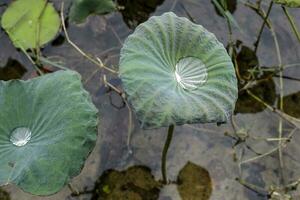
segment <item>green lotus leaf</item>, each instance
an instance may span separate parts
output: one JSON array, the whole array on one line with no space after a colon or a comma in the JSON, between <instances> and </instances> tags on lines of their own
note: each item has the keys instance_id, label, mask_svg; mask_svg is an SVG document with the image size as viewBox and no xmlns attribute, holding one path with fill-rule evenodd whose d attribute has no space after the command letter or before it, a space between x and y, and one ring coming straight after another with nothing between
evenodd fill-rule
<instances>
[{"instance_id":1,"label":"green lotus leaf","mask_svg":"<svg viewBox=\"0 0 300 200\"><path fill-rule=\"evenodd\" d=\"M140 121L143 128L156 128L173 124L220 122L225 122L232 113L237 97L237 82L233 65L224 47L216 38L213 34L209 32L201 26L190 22L187 18L178 17L172 13L166 13L161 16L152 17L146 22L138 26L135 31L125 42L121 51L120 66L119 70L125 91Z\"/></svg>"},{"instance_id":2,"label":"green lotus leaf","mask_svg":"<svg viewBox=\"0 0 300 200\"><path fill-rule=\"evenodd\" d=\"M8 34L16 47L26 49L32 48L36 48L43 45L47 43L54 38L59 30L60 26L60 19L58 14L52 4L49 3L45 0L17 0L12 3L9 6L2 16L1 24Z\"/></svg>"},{"instance_id":3,"label":"green lotus leaf","mask_svg":"<svg viewBox=\"0 0 300 200\"><path fill-rule=\"evenodd\" d=\"M300 6L300 0L274 0L272 1L278 4L281 4L286 6L291 7L299 8Z\"/></svg>"},{"instance_id":4,"label":"green lotus leaf","mask_svg":"<svg viewBox=\"0 0 300 200\"><path fill-rule=\"evenodd\" d=\"M15 184L25 191L37 195L49 195L57 192L75 176L79 174L86 158L91 151L95 144L97 133L97 110L92 103L89 95L82 87L80 75L72 71L60 71L51 74L25 81L20 80L0 81L0 159L0 185Z\"/></svg>"},{"instance_id":5,"label":"green lotus leaf","mask_svg":"<svg viewBox=\"0 0 300 200\"><path fill-rule=\"evenodd\" d=\"M73 0L73 2L70 10L69 17L71 22L80 23L82 23L89 15L94 14L100 14L98 15L104 14L115 11L116 9L116 7L115 3L111 0Z\"/></svg>"}]
</instances>

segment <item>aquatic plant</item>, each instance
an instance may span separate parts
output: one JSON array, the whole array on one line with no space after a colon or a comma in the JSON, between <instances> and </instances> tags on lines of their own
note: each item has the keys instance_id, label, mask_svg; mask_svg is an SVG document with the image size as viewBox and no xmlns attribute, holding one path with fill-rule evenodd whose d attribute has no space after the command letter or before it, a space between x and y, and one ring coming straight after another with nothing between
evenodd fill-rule
<instances>
[{"instance_id":1,"label":"aquatic plant","mask_svg":"<svg viewBox=\"0 0 300 200\"><path fill-rule=\"evenodd\" d=\"M162 159L162 169L164 182L166 182L165 165L166 154L170 143L175 125L180 125L188 123L202 123L215 122L219 123L226 122L232 113L237 97L237 82L233 65L231 59L228 55L223 45L218 41L214 35L199 25L193 23L185 18L179 17L174 14L169 12L159 16L152 17L146 22L138 26L133 34L127 38L121 51L119 71L128 99L132 105L137 116L141 123L141 127L147 129L169 126L168 136L164 149Z\"/></svg>"},{"instance_id":2,"label":"aquatic plant","mask_svg":"<svg viewBox=\"0 0 300 200\"><path fill-rule=\"evenodd\" d=\"M79 174L86 158L91 151L95 144L97 133L97 110L92 103L89 95L82 87L80 75L76 72L68 70L69 71L60 71L26 81L18 80L4 81L0 81L0 155L1 159L0 164L0 185L15 184L25 191L37 195L49 195L57 192L75 176Z\"/></svg>"},{"instance_id":3,"label":"aquatic plant","mask_svg":"<svg viewBox=\"0 0 300 200\"><path fill-rule=\"evenodd\" d=\"M60 26L60 21L59 16L52 4L45 0L17 0L12 3L9 6L2 16L1 23L2 26L8 34L13 43L16 47L24 50L32 48L36 48L41 46L47 43L55 37L59 30Z\"/></svg>"},{"instance_id":4,"label":"aquatic plant","mask_svg":"<svg viewBox=\"0 0 300 200\"><path fill-rule=\"evenodd\" d=\"M84 22L84 21L89 15L94 14L104 14L115 11L116 9L116 4L111 0L73 0L69 15L70 20L71 22L80 23Z\"/></svg>"},{"instance_id":5,"label":"aquatic plant","mask_svg":"<svg viewBox=\"0 0 300 200\"><path fill-rule=\"evenodd\" d=\"M200 166L197 165L191 162L189 162L185 164L185 165L180 171L177 178L177 182L178 186L177 186L179 194L183 200L188 199L193 199L197 197L201 200L209 200L212 192L212 181L208 171Z\"/></svg>"},{"instance_id":6,"label":"aquatic plant","mask_svg":"<svg viewBox=\"0 0 300 200\"><path fill-rule=\"evenodd\" d=\"M97 181L94 188L94 192L91 200L104 200L109 199L113 200L126 199L131 200L138 199L157 200L159 197L160 189L162 185L160 182L156 181L149 168L145 166L133 166L123 171L119 171L112 169L104 171Z\"/></svg>"}]
</instances>

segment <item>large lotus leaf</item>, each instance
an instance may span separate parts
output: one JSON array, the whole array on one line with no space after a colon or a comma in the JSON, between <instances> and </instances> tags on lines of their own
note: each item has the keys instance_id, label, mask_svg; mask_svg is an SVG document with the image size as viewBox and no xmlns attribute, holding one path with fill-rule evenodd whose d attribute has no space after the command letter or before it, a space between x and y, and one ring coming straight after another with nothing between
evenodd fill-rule
<instances>
[{"instance_id":1,"label":"large lotus leaf","mask_svg":"<svg viewBox=\"0 0 300 200\"><path fill-rule=\"evenodd\" d=\"M58 14L52 4L49 3L45 0L17 0L10 4L8 8L5 12L2 17L2 26L6 31L10 37L16 47L26 49L32 48L36 48L43 45L47 43L55 37L60 27L60 19Z\"/></svg>"},{"instance_id":2,"label":"large lotus leaf","mask_svg":"<svg viewBox=\"0 0 300 200\"><path fill-rule=\"evenodd\" d=\"M273 0L275 3L282 4L289 7L300 7L300 0Z\"/></svg>"},{"instance_id":3,"label":"large lotus leaf","mask_svg":"<svg viewBox=\"0 0 300 200\"><path fill-rule=\"evenodd\" d=\"M79 174L86 158L94 146L97 134L97 110L92 103L89 95L82 87L80 76L78 73L71 71L61 71L46 75L27 81L18 80L4 81L0 81L0 181L0 185L13 184L17 185L25 191L37 195L49 195L57 192L75 176Z\"/></svg>"},{"instance_id":4,"label":"large lotus leaf","mask_svg":"<svg viewBox=\"0 0 300 200\"><path fill-rule=\"evenodd\" d=\"M172 124L196 123L217 122L225 122L232 113L237 97L237 82L233 65L224 47L216 38L213 34L209 32L201 26L190 22L187 18L178 17L172 13L167 13L160 16L152 17L146 22L138 26L133 34L125 41L124 46L121 51L120 68L120 76L122 80L124 88L131 103L143 128L155 128Z\"/></svg>"},{"instance_id":5,"label":"large lotus leaf","mask_svg":"<svg viewBox=\"0 0 300 200\"><path fill-rule=\"evenodd\" d=\"M69 17L71 22L79 23L83 22L90 14L104 14L115 11L116 9L116 7L115 3L111 0L73 0L73 2L70 11Z\"/></svg>"}]
</instances>

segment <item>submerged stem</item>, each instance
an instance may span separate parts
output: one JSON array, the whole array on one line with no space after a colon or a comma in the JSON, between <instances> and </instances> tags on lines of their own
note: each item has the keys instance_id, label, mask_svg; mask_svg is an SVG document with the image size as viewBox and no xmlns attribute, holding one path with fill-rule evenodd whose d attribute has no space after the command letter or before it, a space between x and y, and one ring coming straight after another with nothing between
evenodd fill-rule
<instances>
[{"instance_id":1,"label":"submerged stem","mask_svg":"<svg viewBox=\"0 0 300 200\"><path fill-rule=\"evenodd\" d=\"M168 131L168 133L166 141L163 149L161 161L161 170L163 179L163 183L166 184L167 184L167 180L166 165L166 159L168 150L172 140L174 129L175 126L174 125L170 125Z\"/></svg>"},{"instance_id":2,"label":"submerged stem","mask_svg":"<svg viewBox=\"0 0 300 200\"><path fill-rule=\"evenodd\" d=\"M282 8L290 24L295 35L299 42L300 42L300 32L299 32L296 24L292 16L288 11L286 7L282 6Z\"/></svg>"},{"instance_id":3,"label":"submerged stem","mask_svg":"<svg viewBox=\"0 0 300 200\"><path fill-rule=\"evenodd\" d=\"M268 9L266 16L265 15L264 20L259 32L259 34L255 43L254 42L255 49L254 51L256 54L258 47L261 37L262 34L265 26L266 24L271 11L272 10L273 2L271 2Z\"/></svg>"}]
</instances>

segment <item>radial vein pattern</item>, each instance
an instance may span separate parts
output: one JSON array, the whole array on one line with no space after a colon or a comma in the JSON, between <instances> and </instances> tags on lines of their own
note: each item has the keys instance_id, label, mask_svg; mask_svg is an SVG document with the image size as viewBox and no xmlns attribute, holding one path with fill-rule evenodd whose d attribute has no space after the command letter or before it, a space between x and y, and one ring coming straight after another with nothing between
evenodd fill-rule
<instances>
[{"instance_id":1,"label":"radial vein pattern","mask_svg":"<svg viewBox=\"0 0 300 200\"><path fill-rule=\"evenodd\" d=\"M143 128L155 128L172 124L198 123L215 122L225 122L232 112L237 98L237 82L233 65L223 45L218 41L214 35L199 25L193 23L184 17L179 17L172 13L166 13L161 16L152 17L146 22L138 26L133 34L125 41L124 46L121 51L120 68L120 76L129 99L140 121Z\"/></svg>"}]
</instances>

